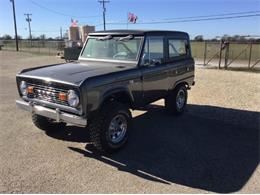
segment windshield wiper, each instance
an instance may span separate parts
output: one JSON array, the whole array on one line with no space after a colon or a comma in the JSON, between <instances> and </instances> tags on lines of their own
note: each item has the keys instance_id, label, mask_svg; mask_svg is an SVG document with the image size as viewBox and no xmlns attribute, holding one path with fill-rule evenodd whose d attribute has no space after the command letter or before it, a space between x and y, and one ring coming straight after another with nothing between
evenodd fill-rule
<instances>
[{"instance_id":1,"label":"windshield wiper","mask_svg":"<svg viewBox=\"0 0 260 195\"><path fill-rule=\"evenodd\" d=\"M119 38L118 41L127 41L133 39L135 37L132 35L127 35L129 36Z\"/></svg>"},{"instance_id":2,"label":"windshield wiper","mask_svg":"<svg viewBox=\"0 0 260 195\"><path fill-rule=\"evenodd\" d=\"M111 35L107 35L107 36L95 38L98 40L102 40L101 41L105 40L109 40L113 38Z\"/></svg>"}]
</instances>

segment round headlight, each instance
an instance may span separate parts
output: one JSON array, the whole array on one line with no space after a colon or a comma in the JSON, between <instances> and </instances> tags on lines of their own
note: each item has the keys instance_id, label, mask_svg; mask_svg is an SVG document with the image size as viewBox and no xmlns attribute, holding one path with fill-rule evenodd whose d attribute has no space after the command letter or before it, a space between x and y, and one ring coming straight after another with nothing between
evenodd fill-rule
<instances>
[{"instance_id":1,"label":"round headlight","mask_svg":"<svg viewBox=\"0 0 260 195\"><path fill-rule=\"evenodd\" d=\"M20 91L22 95L26 96L27 94L27 85L25 81L21 81L20 86Z\"/></svg>"},{"instance_id":2,"label":"round headlight","mask_svg":"<svg viewBox=\"0 0 260 195\"><path fill-rule=\"evenodd\" d=\"M68 104L73 107L77 107L79 103L79 98L75 91L73 90L69 90L68 93Z\"/></svg>"}]
</instances>

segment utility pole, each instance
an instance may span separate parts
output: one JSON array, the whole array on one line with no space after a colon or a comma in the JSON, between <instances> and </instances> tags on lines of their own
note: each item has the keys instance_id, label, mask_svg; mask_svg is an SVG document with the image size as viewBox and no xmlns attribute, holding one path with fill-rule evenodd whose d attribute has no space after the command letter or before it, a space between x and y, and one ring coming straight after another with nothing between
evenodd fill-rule
<instances>
[{"instance_id":1,"label":"utility pole","mask_svg":"<svg viewBox=\"0 0 260 195\"><path fill-rule=\"evenodd\" d=\"M29 30L29 36L31 42L32 40L31 28L30 21L31 23L31 18L30 17L32 14L27 13L23 14L26 16L26 21L28 22Z\"/></svg>"},{"instance_id":2,"label":"utility pole","mask_svg":"<svg viewBox=\"0 0 260 195\"><path fill-rule=\"evenodd\" d=\"M109 3L109 0L99 0L98 2L102 4L103 8L103 20L104 32L106 29L106 20L105 16L106 12L105 3Z\"/></svg>"},{"instance_id":3,"label":"utility pole","mask_svg":"<svg viewBox=\"0 0 260 195\"><path fill-rule=\"evenodd\" d=\"M10 2L12 2L13 13L14 25L15 33L16 47L16 51L19 51L18 42L17 30L16 19L15 8L15 4L14 0L10 0Z\"/></svg>"}]
</instances>

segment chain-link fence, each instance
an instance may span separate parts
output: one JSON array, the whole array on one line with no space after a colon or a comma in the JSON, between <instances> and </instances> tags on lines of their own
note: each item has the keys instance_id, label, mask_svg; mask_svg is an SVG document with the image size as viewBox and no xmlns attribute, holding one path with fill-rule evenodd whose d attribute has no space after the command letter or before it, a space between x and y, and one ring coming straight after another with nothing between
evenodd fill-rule
<instances>
[{"instance_id":1,"label":"chain-link fence","mask_svg":"<svg viewBox=\"0 0 260 195\"><path fill-rule=\"evenodd\" d=\"M193 57L198 61L205 66L210 65L216 66L219 68L225 67L226 69L231 68L237 68L260 69L260 43L248 42L228 42L222 41L216 42L207 41L203 42L191 42L192 53Z\"/></svg>"},{"instance_id":2,"label":"chain-link fence","mask_svg":"<svg viewBox=\"0 0 260 195\"><path fill-rule=\"evenodd\" d=\"M65 42L63 41L54 41L40 40L34 41L26 40L19 40L18 42L19 50L22 51L38 54L47 55L57 55L57 53L63 51L65 47ZM16 50L16 44L14 40L3 40L2 42L1 40L2 49L5 50Z\"/></svg>"},{"instance_id":3,"label":"chain-link fence","mask_svg":"<svg viewBox=\"0 0 260 195\"><path fill-rule=\"evenodd\" d=\"M216 42L209 41L199 42L191 41L192 54L198 64L218 66L219 68L223 67L228 68L237 66L241 67L245 67L250 69L255 68L260 68L260 43L255 43L249 42L247 43L231 42L227 45L220 41ZM19 40L19 50L38 54L47 55L56 55L64 50L65 46L65 41L57 41L39 40L35 41L25 40ZM15 41L13 40L1 40L0 47L4 50L16 50Z\"/></svg>"}]
</instances>

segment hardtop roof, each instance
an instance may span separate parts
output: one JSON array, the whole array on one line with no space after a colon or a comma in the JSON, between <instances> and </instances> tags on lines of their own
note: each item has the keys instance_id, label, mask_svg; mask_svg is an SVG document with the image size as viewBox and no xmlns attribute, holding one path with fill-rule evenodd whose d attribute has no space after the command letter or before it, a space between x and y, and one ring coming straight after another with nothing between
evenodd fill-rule
<instances>
[{"instance_id":1,"label":"hardtop roof","mask_svg":"<svg viewBox=\"0 0 260 195\"><path fill-rule=\"evenodd\" d=\"M118 29L120 30L116 30L98 31L91 33L88 34L91 36L108 35L143 35L147 34L152 35L176 35L181 36L188 37L188 33L180 31L161 30L129 30L121 29L123 30Z\"/></svg>"}]
</instances>

